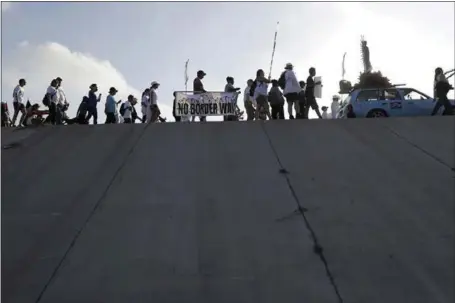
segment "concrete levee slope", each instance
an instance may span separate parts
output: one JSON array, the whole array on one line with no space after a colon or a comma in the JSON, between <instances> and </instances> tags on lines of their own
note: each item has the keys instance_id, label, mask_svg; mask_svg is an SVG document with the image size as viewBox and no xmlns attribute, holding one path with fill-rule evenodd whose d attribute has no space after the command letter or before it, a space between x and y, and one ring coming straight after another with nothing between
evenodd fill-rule
<instances>
[{"instance_id":1,"label":"concrete levee slope","mask_svg":"<svg viewBox=\"0 0 455 303\"><path fill-rule=\"evenodd\" d=\"M382 302L454 302L454 212L455 120L451 117L428 118L331 120L325 121L280 121L233 123L130 125L77 126L14 131L2 129L2 175L2 302Z\"/></svg>"}]
</instances>

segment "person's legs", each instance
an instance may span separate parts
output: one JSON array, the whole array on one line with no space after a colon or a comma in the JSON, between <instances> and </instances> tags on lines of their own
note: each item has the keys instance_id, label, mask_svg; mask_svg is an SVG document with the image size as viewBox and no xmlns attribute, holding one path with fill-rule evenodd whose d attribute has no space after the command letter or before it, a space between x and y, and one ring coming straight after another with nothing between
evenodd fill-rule
<instances>
[{"instance_id":1,"label":"person's legs","mask_svg":"<svg viewBox=\"0 0 455 303\"><path fill-rule=\"evenodd\" d=\"M56 106L55 117L56 124L59 125L63 124L63 114L61 105L57 104Z\"/></svg>"},{"instance_id":2,"label":"person's legs","mask_svg":"<svg viewBox=\"0 0 455 303\"><path fill-rule=\"evenodd\" d=\"M253 120L254 118L254 109L252 103L253 102L248 101L244 103L245 110L247 115L247 120Z\"/></svg>"},{"instance_id":3,"label":"person's legs","mask_svg":"<svg viewBox=\"0 0 455 303\"><path fill-rule=\"evenodd\" d=\"M94 108L93 111L93 124L96 125L97 125L97 116L98 118L97 112L97 108Z\"/></svg>"},{"instance_id":4,"label":"person's legs","mask_svg":"<svg viewBox=\"0 0 455 303\"><path fill-rule=\"evenodd\" d=\"M285 119L284 114L284 105L279 105L278 108L278 119L283 119L283 120Z\"/></svg>"},{"instance_id":5,"label":"person's legs","mask_svg":"<svg viewBox=\"0 0 455 303\"><path fill-rule=\"evenodd\" d=\"M431 116L437 115L436 114L442 106L443 105L440 101L439 98L436 102L436 103L431 114Z\"/></svg>"},{"instance_id":6,"label":"person's legs","mask_svg":"<svg viewBox=\"0 0 455 303\"><path fill-rule=\"evenodd\" d=\"M129 118L125 118L124 121L125 124L132 124L132 120Z\"/></svg>"},{"instance_id":7,"label":"person's legs","mask_svg":"<svg viewBox=\"0 0 455 303\"><path fill-rule=\"evenodd\" d=\"M19 113L19 102L15 101L14 103L13 101L13 108L14 110L12 122L12 126L14 126L18 115Z\"/></svg>"},{"instance_id":8,"label":"person's legs","mask_svg":"<svg viewBox=\"0 0 455 303\"><path fill-rule=\"evenodd\" d=\"M290 119L294 119L293 113L292 110L293 101L288 99L287 100L287 107L289 118Z\"/></svg>"},{"instance_id":9,"label":"person's legs","mask_svg":"<svg viewBox=\"0 0 455 303\"><path fill-rule=\"evenodd\" d=\"M266 114L270 121L272 119L271 116L270 110L270 106L268 102L267 97L265 97L264 110L265 108Z\"/></svg>"},{"instance_id":10,"label":"person's legs","mask_svg":"<svg viewBox=\"0 0 455 303\"><path fill-rule=\"evenodd\" d=\"M294 105L296 116L297 118L300 114L300 105L298 101L298 95L295 95L294 98L295 98L294 101Z\"/></svg>"},{"instance_id":11,"label":"person's legs","mask_svg":"<svg viewBox=\"0 0 455 303\"><path fill-rule=\"evenodd\" d=\"M21 113L21 117L19 121L19 126L22 125L27 117L26 112L25 106L22 104L19 105L19 110Z\"/></svg>"},{"instance_id":12,"label":"person's legs","mask_svg":"<svg viewBox=\"0 0 455 303\"><path fill-rule=\"evenodd\" d=\"M271 116L273 120L279 119L278 118L278 114L279 108L278 110L279 105L271 105Z\"/></svg>"},{"instance_id":13,"label":"person's legs","mask_svg":"<svg viewBox=\"0 0 455 303\"><path fill-rule=\"evenodd\" d=\"M315 98L314 97L311 101L310 105L311 107L316 113L320 120L321 118L322 120L322 116L320 112L318 104Z\"/></svg>"},{"instance_id":14,"label":"person's legs","mask_svg":"<svg viewBox=\"0 0 455 303\"><path fill-rule=\"evenodd\" d=\"M445 97L440 100L443 106L444 106L444 110L442 114L443 115L453 115L454 108L448 99L446 95Z\"/></svg>"},{"instance_id":15,"label":"person's legs","mask_svg":"<svg viewBox=\"0 0 455 303\"><path fill-rule=\"evenodd\" d=\"M53 125L57 124L56 123L56 104L54 102L50 102L49 107L49 122Z\"/></svg>"}]
</instances>

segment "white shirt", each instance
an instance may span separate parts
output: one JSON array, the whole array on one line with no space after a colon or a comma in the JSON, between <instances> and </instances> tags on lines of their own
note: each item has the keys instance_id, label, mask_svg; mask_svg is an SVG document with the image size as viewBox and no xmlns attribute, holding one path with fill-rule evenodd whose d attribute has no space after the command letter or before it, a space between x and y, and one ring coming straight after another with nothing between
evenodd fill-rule
<instances>
[{"instance_id":1,"label":"white shirt","mask_svg":"<svg viewBox=\"0 0 455 303\"><path fill-rule=\"evenodd\" d=\"M149 98L150 105L156 105L157 103L157 95L155 91L155 89L150 89L150 100Z\"/></svg>"},{"instance_id":2,"label":"white shirt","mask_svg":"<svg viewBox=\"0 0 455 303\"><path fill-rule=\"evenodd\" d=\"M126 102L125 100L123 107L124 105L125 110L123 115L123 119L131 119L132 117L132 110L129 109L129 107L132 107L131 103L127 100Z\"/></svg>"},{"instance_id":3,"label":"white shirt","mask_svg":"<svg viewBox=\"0 0 455 303\"><path fill-rule=\"evenodd\" d=\"M149 95L145 95L142 97L141 104L141 111L144 116L145 116L147 112L147 108L150 104L149 105L150 101L149 103L150 96Z\"/></svg>"},{"instance_id":4,"label":"white shirt","mask_svg":"<svg viewBox=\"0 0 455 303\"><path fill-rule=\"evenodd\" d=\"M299 84L294 71L292 70L287 70L285 73L285 77L286 83L283 92L284 95L291 93L299 93L301 90L300 84Z\"/></svg>"},{"instance_id":5,"label":"white shirt","mask_svg":"<svg viewBox=\"0 0 455 303\"><path fill-rule=\"evenodd\" d=\"M22 104L24 103L24 88L19 85L18 85L14 88L13 93L13 102L18 102Z\"/></svg>"},{"instance_id":6,"label":"white shirt","mask_svg":"<svg viewBox=\"0 0 455 303\"><path fill-rule=\"evenodd\" d=\"M249 86L247 86L244 91L244 102L246 102L251 101L250 90L251 87Z\"/></svg>"},{"instance_id":7,"label":"white shirt","mask_svg":"<svg viewBox=\"0 0 455 303\"><path fill-rule=\"evenodd\" d=\"M57 90L57 103L58 103L62 105L66 104L67 102L66 96L62 88L60 86Z\"/></svg>"},{"instance_id":8,"label":"white shirt","mask_svg":"<svg viewBox=\"0 0 455 303\"><path fill-rule=\"evenodd\" d=\"M256 99L258 95L260 95L267 96L268 92L268 83L262 82L257 82L257 86L256 86L254 94L255 98Z\"/></svg>"},{"instance_id":9,"label":"white shirt","mask_svg":"<svg viewBox=\"0 0 455 303\"><path fill-rule=\"evenodd\" d=\"M322 119L330 119L330 118L327 111L324 111L321 113Z\"/></svg>"},{"instance_id":10,"label":"white shirt","mask_svg":"<svg viewBox=\"0 0 455 303\"><path fill-rule=\"evenodd\" d=\"M46 93L50 95L50 101L54 103L57 103L57 98L58 100L57 96L58 95L57 93L57 89L51 86L50 85L47 89Z\"/></svg>"},{"instance_id":11,"label":"white shirt","mask_svg":"<svg viewBox=\"0 0 455 303\"><path fill-rule=\"evenodd\" d=\"M339 102L337 101L333 101L331 105L331 113L332 119L336 119L336 116L339 110Z\"/></svg>"}]
</instances>

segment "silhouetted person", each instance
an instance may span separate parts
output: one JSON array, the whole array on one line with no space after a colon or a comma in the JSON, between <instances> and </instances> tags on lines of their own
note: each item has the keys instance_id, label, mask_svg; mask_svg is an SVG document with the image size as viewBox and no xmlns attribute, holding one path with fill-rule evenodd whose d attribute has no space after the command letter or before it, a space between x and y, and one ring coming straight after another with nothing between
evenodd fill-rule
<instances>
[{"instance_id":1,"label":"silhouetted person","mask_svg":"<svg viewBox=\"0 0 455 303\"><path fill-rule=\"evenodd\" d=\"M321 85L321 82L319 82L315 83L313 78L316 74L316 69L312 66L309 70L309 77L307 78L305 94L307 106L305 110L305 116L308 117L309 115L309 108L311 107L316 113L321 120L322 116L319 110L319 107L314 94L314 89L316 85Z\"/></svg>"}]
</instances>

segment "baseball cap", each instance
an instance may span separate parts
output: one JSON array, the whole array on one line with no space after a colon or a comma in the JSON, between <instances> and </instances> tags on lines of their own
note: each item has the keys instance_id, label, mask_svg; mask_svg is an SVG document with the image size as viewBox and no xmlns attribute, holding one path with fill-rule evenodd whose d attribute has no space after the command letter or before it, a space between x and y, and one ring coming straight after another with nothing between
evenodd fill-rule
<instances>
[{"instance_id":1,"label":"baseball cap","mask_svg":"<svg viewBox=\"0 0 455 303\"><path fill-rule=\"evenodd\" d=\"M197 73L197 75L205 75L203 76L207 75L203 70L199 70Z\"/></svg>"}]
</instances>

